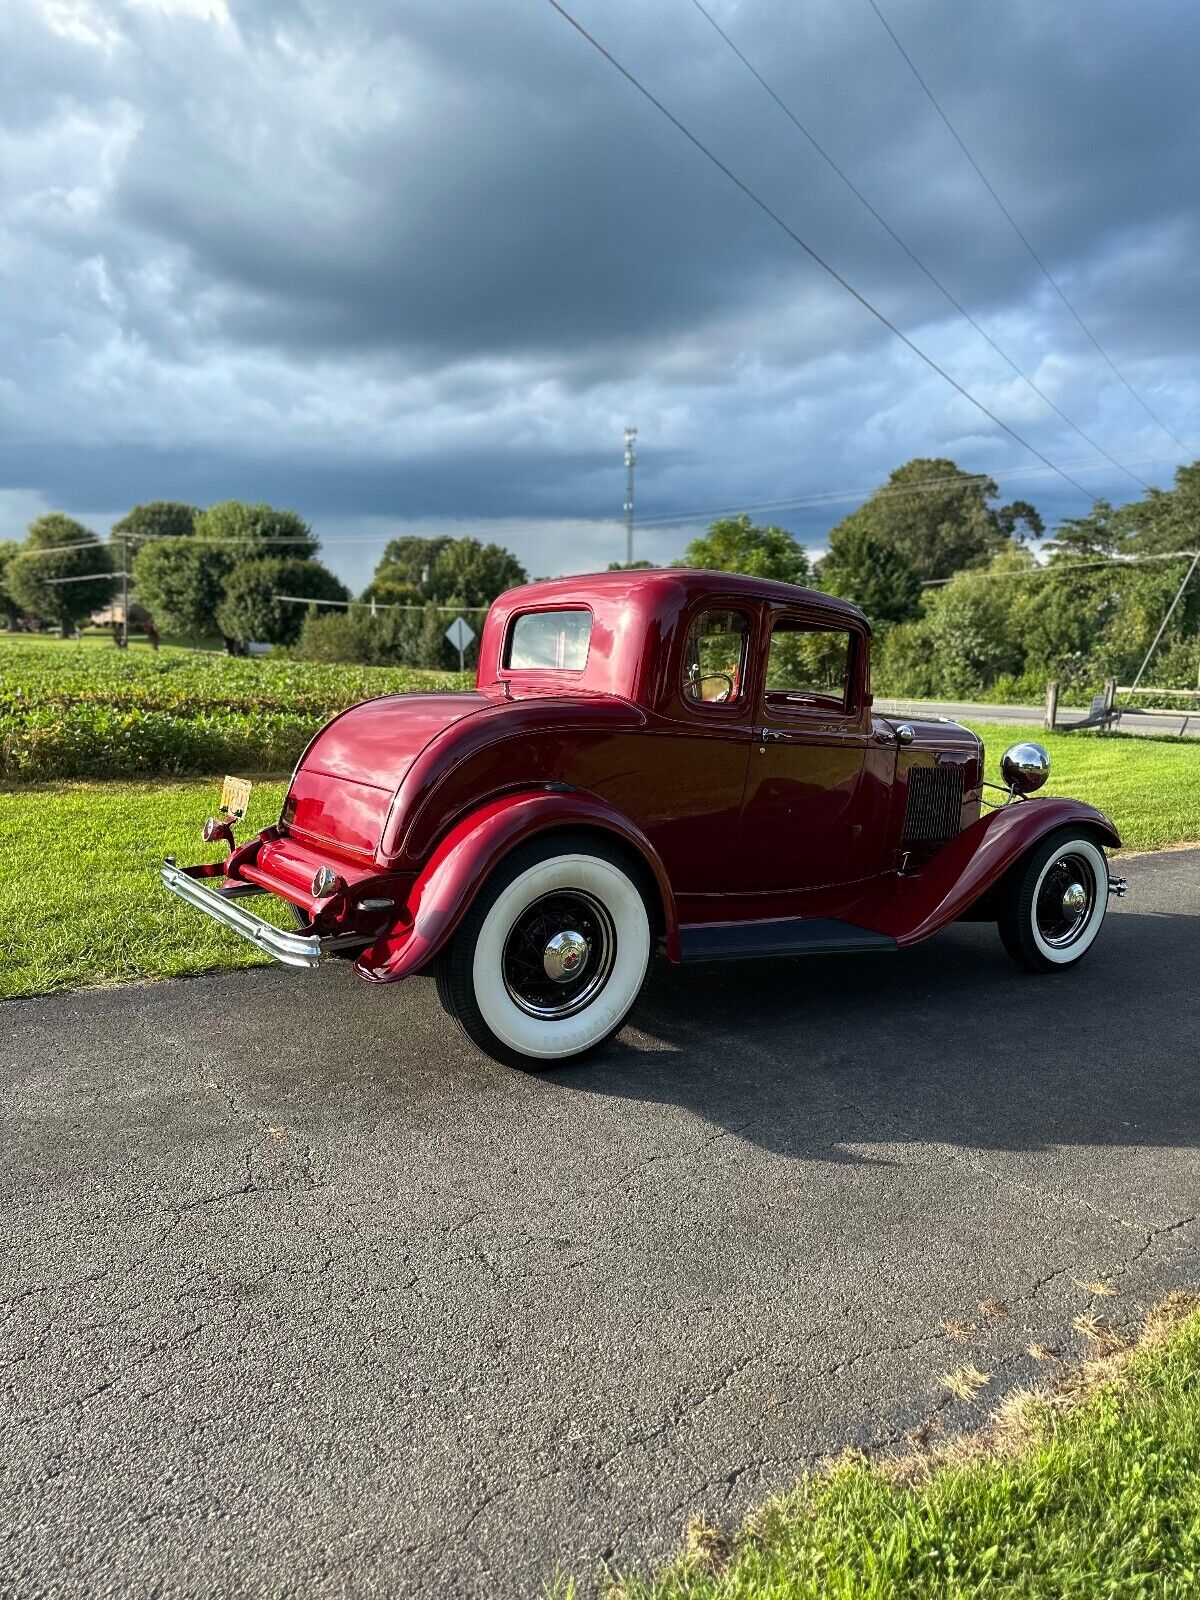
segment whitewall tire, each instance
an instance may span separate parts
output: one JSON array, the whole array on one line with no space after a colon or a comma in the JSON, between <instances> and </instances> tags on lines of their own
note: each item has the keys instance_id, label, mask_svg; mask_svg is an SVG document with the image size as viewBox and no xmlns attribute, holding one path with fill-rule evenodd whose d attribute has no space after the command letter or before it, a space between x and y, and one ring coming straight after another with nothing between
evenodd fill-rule
<instances>
[{"instance_id":1,"label":"whitewall tire","mask_svg":"<svg viewBox=\"0 0 1200 1600\"><path fill-rule=\"evenodd\" d=\"M505 860L480 891L436 971L441 1002L474 1043L494 1058L513 1065L551 1065L572 1060L596 1048L620 1029L646 978L653 942L647 888L635 863L617 846L592 835L557 834L521 847Z\"/></svg>"},{"instance_id":2,"label":"whitewall tire","mask_svg":"<svg viewBox=\"0 0 1200 1600\"><path fill-rule=\"evenodd\" d=\"M1060 971L1080 961L1094 943L1104 922L1108 895L1108 869L1105 854L1089 835L1064 829L1037 844L1013 872L1004 891L998 923L1005 949L1020 965L1038 972Z\"/></svg>"}]
</instances>

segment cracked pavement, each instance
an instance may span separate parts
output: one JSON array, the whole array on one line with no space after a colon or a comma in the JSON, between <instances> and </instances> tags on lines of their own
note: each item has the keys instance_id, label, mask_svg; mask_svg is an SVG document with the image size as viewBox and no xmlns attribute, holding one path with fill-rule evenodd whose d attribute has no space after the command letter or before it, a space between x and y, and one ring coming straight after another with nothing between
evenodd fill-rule
<instances>
[{"instance_id":1,"label":"cracked pavement","mask_svg":"<svg viewBox=\"0 0 1200 1600\"><path fill-rule=\"evenodd\" d=\"M1069 1359L1084 1347L1072 1321L1085 1312L1126 1325L1170 1286L1196 1284L1200 1204L1200 850L1127 858L1130 891L1078 972L1041 980L1010 966L991 926L962 925L910 953L655 971L630 1028L593 1063L539 1075L509 1072L475 1055L441 1014L430 981L367 987L338 963L313 975L270 969L7 1003L0 1011L3 1153L0 1204L0 1594L35 1596L536 1596L557 1567L594 1579L602 1562L643 1568L673 1549L692 1510L729 1522L843 1445L889 1447L918 1425L970 1428L1007 1387L1035 1376L1031 1340ZM969 1361L992 1379L973 1404L952 1397L940 1378Z\"/></svg>"}]
</instances>

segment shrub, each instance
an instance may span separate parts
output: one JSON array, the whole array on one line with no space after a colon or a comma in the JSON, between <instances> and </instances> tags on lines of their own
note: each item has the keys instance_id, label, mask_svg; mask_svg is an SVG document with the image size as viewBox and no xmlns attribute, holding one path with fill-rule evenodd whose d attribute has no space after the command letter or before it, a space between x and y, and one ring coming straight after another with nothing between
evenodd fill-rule
<instances>
[{"instance_id":1,"label":"shrub","mask_svg":"<svg viewBox=\"0 0 1200 1600\"><path fill-rule=\"evenodd\" d=\"M373 617L367 607L356 607L347 612L309 613L305 616L300 638L295 653L298 659L314 662L355 664L366 666L391 666L415 663L418 657L423 612L381 611Z\"/></svg>"},{"instance_id":2,"label":"shrub","mask_svg":"<svg viewBox=\"0 0 1200 1600\"><path fill-rule=\"evenodd\" d=\"M312 597L318 600L348 600L350 591L318 561L285 557L267 557L240 561L226 577L224 597L217 610L217 623L223 635L243 642L256 641L290 645L299 639L305 618L305 607L279 597L286 595Z\"/></svg>"}]
</instances>

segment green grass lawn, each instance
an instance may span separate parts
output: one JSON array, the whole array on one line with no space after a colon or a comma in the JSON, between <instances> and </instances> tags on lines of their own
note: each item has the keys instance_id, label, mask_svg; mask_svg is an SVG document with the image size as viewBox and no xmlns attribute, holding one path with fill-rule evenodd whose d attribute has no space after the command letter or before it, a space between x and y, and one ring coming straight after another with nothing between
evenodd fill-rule
<instances>
[{"instance_id":1,"label":"green grass lawn","mask_svg":"<svg viewBox=\"0 0 1200 1600\"><path fill-rule=\"evenodd\" d=\"M161 890L153 871L167 852L187 862L214 857L198 837L201 824L219 800L220 778L15 786L0 790L0 857L8 869L0 875L0 938L9 946L0 965L0 997L93 983L171 976L218 966L247 966L263 959L237 936L220 929ZM1200 747L1179 742L1061 735L1047 737L1053 764L1050 791L1087 798L1112 814L1129 849L1144 849L1200 837ZM286 785L278 778L256 786L250 821L256 829L277 819ZM992 726L980 730L987 740L992 776L1003 748L1030 730Z\"/></svg>"},{"instance_id":2,"label":"green grass lawn","mask_svg":"<svg viewBox=\"0 0 1200 1600\"><path fill-rule=\"evenodd\" d=\"M942 1455L890 1466L851 1459L810 1477L751 1517L727 1548L716 1531L694 1524L685 1553L653 1580L623 1579L611 1591L611 1600L1016 1600L1180 1600L1200 1594L1200 1314L1181 1296L1151 1317L1140 1347L1088 1363L1054 1394L1016 1397L1001 1409L989 1435L945 1449Z\"/></svg>"},{"instance_id":3,"label":"green grass lawn","mask_svg":"<svg viewBox=\"0 0 1200 1600\"><path fill-rule=\"evenodd\" d=\"M0 876L0 944L8 945L0 962L0 998L97 983L170 976L216 967L248 966L265 961L250 945L189 908L161 887L155 872L165 854L175 854L182 863L218 858L219 852L201 841L199 828L220 802L220 780L101 784L75 783L0 791L0 858L7 868ZM257 784L251 801L251 826L262 827L278 818L286 783L276 780Z\"/></svg>"},{"instance_id":4,"label":"green grass lawn","mask_svg":"<svg viewBox=\"0 0 1200 1600\"><path fill-rule=\"evenodd\" d=\"M970 725L986 744L988 779L999 782L998 762L1005 749L1019 740L1033 740L1044 745L1051 757L1051 777L1044 792L1066 795L1089 802L1111 815L1127 849L1145 850L1183 841L1200 841L1200 741L1089 734L1045 733L1028 726L980 723Z\"/></svg>"}]
</instances>

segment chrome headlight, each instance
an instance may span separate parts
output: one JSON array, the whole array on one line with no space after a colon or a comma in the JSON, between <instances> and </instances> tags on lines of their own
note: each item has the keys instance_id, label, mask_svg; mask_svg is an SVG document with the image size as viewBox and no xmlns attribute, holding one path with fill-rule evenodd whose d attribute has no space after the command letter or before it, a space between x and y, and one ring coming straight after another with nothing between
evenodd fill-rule
<instances>
[{"instance_id":1,"label":"chrome headlight","mask_svg":"<svg viewBox=\"0 0 1200 1600\"><path fill-rule=\"evenodd\" d=\"M1029 794L1043 786L1047 780L1050 772L1050 758L1043 746L1033 742L1021 742L1009 747L1001 758L1000 769L1005 785L1018 794Z\"/></svg>"}]
</instances>

